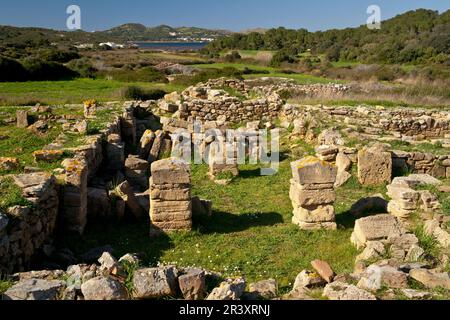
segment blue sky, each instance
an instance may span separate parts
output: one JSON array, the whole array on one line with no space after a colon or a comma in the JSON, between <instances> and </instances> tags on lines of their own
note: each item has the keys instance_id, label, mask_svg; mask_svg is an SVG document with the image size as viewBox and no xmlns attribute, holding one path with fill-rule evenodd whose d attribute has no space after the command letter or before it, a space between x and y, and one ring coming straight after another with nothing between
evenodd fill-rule
<instances>
[{"instance_id":1,"label":"blue sky","mask_svg":"<svg viewBox=\"0 0 450 320\"><path fill-rule=\"evenodd\" d=\"M45 27L62 30L66 28L66 9L69 4L78 4L82 11L82 28L87 31L104 30L124 23L133 22L151 26L163 24L174 26L195 26L209 28L218 28L238 31L250 28L261 27L265 28L283 26L296 29L301 28L306 28L312 31L358 26L365 23L368 17L366 10L369 5L375 4L380 6L383 20L412 9L425 8L436 10L442 12L450 9L450 1L446 0L311 0L176 0L75 0L69 1L65 0L2 0L0 6L0 25L31 26Z\"/></svg>"}]
</instances>

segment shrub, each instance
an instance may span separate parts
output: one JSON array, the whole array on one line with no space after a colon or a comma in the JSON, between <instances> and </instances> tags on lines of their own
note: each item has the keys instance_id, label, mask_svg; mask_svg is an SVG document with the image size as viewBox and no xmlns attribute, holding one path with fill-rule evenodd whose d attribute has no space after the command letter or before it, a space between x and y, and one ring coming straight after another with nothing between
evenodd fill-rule
<instances>
[{"instance_id":1,"label":"shrub","mask_svg":"<svg viewBox=\"0 0 450 320\"><path fill-rule=\"evenodd\" d=\"M0 57L0 82L15 81L22 81L26 80L27 72L25 69L20 63L15 60L10 59L2 57Z\"/></svg>"},{"instance_id":2,"label":"shrub","mask_svg":"<svg viewBox=\"0 0 450 320\"><path fill-rule=\"evenodd\" d=\"M163 98L166 94L166 92L162 90L158 89L152 89L146 90L140 87L134 86L130 86L126 88L125 88L122 93L122 97L128 100L157 100Z\"/></svg>"},{"instance_id":3,"label":"shrub","mask_svg":"<svg viewBox=\"0 0 450 320\"><path fill-rule=\"evenodd\" d=\"M126 66L121 69L108 72L108 76L112 77L115 80L127 82L157 82L164 83L168 82L165 76L160 72L152 67L147 67L139 69L134 69L130 65Z\"/></svg>"},{"instance_id":4,"label":"shrub","mask_svg":"<svg viewBox=\"0 0 450 320\"><path fill-rule=\"evenodd\" d=\"M234 62L241 59L242 58L238 51L232 51L231 53L225 56L224 60L228 62Z\"/></svg>"},{"instance_id":5,"label":"shrub","mask_svg":"<svg viewBox=\"0 0 450 320\"><path fill-rule=\"evenodd\" d=\"M36 81L40 81L65 80L69 80L79 76L79 74L63 65L58 63L53 62L49 62L38 60L29 60L24 63L25 70L26 69L28 73L27 80Z\"/></svg>"},{"instance_id":6,"label":"shrub","mask_svg":"<svg viewBox=\"0 0 450 320\"><path fill-rule=\"evenodd\" d=\"M172 83L187 86L194 85L201 82L206 82L210 79L215 79L223 77L232 78L242 79L243 72L236 69L232 67L226 67L222 69L211 69L205 70L193 76L183 75L178 76Z\"/></svg>"},{"instance_id":7,"label":"shrub","mask_svg":"<svg viewBox=\"0 0 450 320\"><path fill-rule=\"evenodd\" d=\"M81 76L79 77L88 78L96 78L98 71L97 69L93 67L89 60L85 58L82 59L74 60L70 62L67 66L72 70L76 72Z\"/></svg>"}]
</instances>

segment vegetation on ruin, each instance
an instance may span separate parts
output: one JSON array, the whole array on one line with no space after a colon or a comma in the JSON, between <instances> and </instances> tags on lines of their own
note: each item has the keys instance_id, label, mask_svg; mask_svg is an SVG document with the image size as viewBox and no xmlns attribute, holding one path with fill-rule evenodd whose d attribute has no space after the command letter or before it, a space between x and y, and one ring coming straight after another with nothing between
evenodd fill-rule
<instances>
[{"instance_id":1,"label":"vegetation on ruin","mask_svg":"<svg viewBox=\"0 0 450 320\"><path fill-rule=\"evenodd\" d=\"M22 195L22 191L14 182L12 177L2 177L0 180L0 212L5 212L6 209L15 206L30 206L30 202L29 204Z\"/></svg>"}]
</instances>

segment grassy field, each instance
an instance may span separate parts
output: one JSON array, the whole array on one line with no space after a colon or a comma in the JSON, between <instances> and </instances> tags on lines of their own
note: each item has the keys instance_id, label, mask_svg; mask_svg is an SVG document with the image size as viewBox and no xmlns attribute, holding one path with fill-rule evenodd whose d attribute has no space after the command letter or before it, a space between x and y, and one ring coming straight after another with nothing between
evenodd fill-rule
<instances>
[{"instance_id":1,"label":"grassy field","mask_svg":"<svg viewBox=\"0 0 450 320\"><path fill-rule=\"evenodd\" d=\"M129 86L138 86L147 89L162 89L169 92L183 89L170 84L146 83L139 82L137 83L121 82L112 80L92 79L75 79L77 80L65 81L24 82L18 83L0 83L0 105L33 105L39 102L42 104L60 104L81 103L85 100L94 99L101 102L123 100L122 93L123 89Z\"/></svg>"},{"instance_id":2,"label":"grassy field","mask_svg":"<svg viewBox=\"0 0 450 320\"><path fill-rule=\"evenodd\" d=\"M264 77L275 77L293 79L299 84L327 83L333 82L334 83L344 83L341 81L320 77L305 74L285 73L280 70L276 68L254 64L242 63L224 63L220 63L206 64L199 64L193 66L199 69L213 69L234 68L238 70L244 70L246 67L257 72L262 72L259 74L245 75L244 78L249 79Z\"/></svg>"},{"instance_id":3,"label":"grassy field","mask_svg":"<svg viewBox=\"0 0 450 320\"><path fill-rule=\"evenodd\" d=\"M214 215L210 218L202 218L195 222L194 232L174 234L156 239L148 238L148 223L115 225L90 226L83 240L72 241L73 250L80 252L93 247L109 244L113 246L116 256L129 252L146 253L145 263L154 265L158 262L173 263L179 266L199 266L220 272L225 276L243 275L250 281L266 279L271 277L278 280L284 292L293 284L297 274L304 269L310 268L310 260L323 259L329 262L338 273L352 271L357 251L349 241L355 219L348 212L352 203L368 194L384 191L384 187L374 188L364 188L355 181L338 190L338 198L336 205L339 230L310 232L303 231L291 223L292 207L289 197L289 181L291 177L290 162L295 159L287 157L281 163L279 174L272 176L260 176L259 167L251 165L240 166L240 175L228 186L218 186L206 178L207 169L205 165L193 166L193 194L213 201Z\"/></svg>"}]
</instances>

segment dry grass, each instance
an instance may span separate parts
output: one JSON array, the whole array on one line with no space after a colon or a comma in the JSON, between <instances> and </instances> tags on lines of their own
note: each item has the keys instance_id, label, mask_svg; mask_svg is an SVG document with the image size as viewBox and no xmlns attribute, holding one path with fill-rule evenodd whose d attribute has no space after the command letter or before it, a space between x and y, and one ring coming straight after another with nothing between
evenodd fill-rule
<instances>
[{"instance_id":1,"label":"dry grass","mask_svg":"<svg viewBox=\"0 0 450 320\"><path fill-rule=\"evenodd\" d=\"M368 82L351 83L352 90L344 94L338 94L324 93L312 96L308 96L300 95L291 97L293 102L312 104L320 103L325 104L361 104L380 105L389 107L400 106L419 107L423 108L426 107L450 109L450 90L445 85L443 81L426 82L422 82L396 83L390 84L373 81L366 81Z\"/></svg>"}]
</instances>

